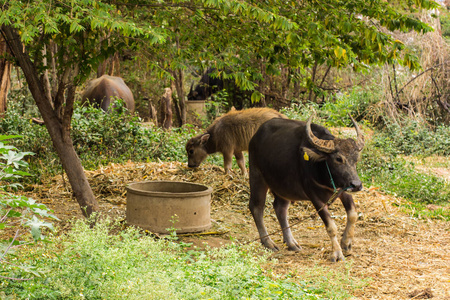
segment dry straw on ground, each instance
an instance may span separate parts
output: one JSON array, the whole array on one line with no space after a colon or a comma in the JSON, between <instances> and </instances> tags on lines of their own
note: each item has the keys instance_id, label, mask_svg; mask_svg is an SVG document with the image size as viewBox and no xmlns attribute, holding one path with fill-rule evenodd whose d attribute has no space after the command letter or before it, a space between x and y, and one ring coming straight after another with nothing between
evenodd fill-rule
<instances>
[{"instance_id":1,"label":"dry straw on ground","mask_svg":"<svg viewBox=\"0 0 450 300\"><path fill-rule=\"evenodd\" d=\"M282 274L290 274L294 280L304 280L310 269L320 266L336 271L349 268L349 276L358 280L371 278L365 287L352 292L356 299L424 299L429 296L435 299L450 299L450 228L448 222L414 219L402 212L398 205L404 201L381 193L373 186L353 195L360 215L357 225L353 253L347 260L350 264L337 263L333 264L327 261L331 244L319 217L307 218L293 228L294 235L303 248L300 253L293 253L284 249L273 255L278 261L274 272ZM216 235L182 237L197 245L207 244L217 246L234 241L238 243L248 243L257 238L257 232L247 206L249 194L248 179L237 174L225 175L222 169L216 166L206 165L196 170L188 169L185 164L174 162L146 163L135 163L130 162L123 164L112 164L87 173L89 181L104 213L122 218L125 214L126 194L125 187L128 183L147 180L171 180L201 183L213 188L211 207L211 215ZM55 213L64 221L75 216L81 218L81 214L77 203L72 199L69 185L60 175L41 185L36 185L29 195L53 208ZM289 210L291 223L310 215L313 211L309 202L294 203ZM341 232L345 224L345 211L338 200L330 209ZM279 227L271 207L271 201L268 201L265 217L269 232L276 231ZM272 237L278 245L282 245L281 234L277 233Z\"/></svg>"}]
</instances>

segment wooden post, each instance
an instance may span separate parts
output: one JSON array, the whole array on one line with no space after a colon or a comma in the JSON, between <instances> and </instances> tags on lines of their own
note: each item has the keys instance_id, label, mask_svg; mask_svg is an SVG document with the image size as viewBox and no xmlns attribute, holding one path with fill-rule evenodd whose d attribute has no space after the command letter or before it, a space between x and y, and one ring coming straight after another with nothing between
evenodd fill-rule
<instances>
[{"instance_id":1,"label":"wooden post","mask_svg":"<svg viewBox=\"0 0 450 300\"><path fill-rule=\"evenodd\" d=\"M154 126L158 126L158 120L157 111L155 107L152 103L150 99L149 100L149 119L150 119L149 121L153 122Z\"/></svg>"},{"instance_id":2,"label":"wooden post","mask_svg":"<svg viewBox=\"0 0 450 300\"><path fill-rule=\"evenodd\" d=\"M0 117L2 117L6 111L7 107L7 98L10 87L11 64L5 57L0 60ZM3 35L0 35L0 55L4 57L5 54L9 52L7 45L3 38Z\"/></svg>"},{"instance_id":3,"label":"wooden post","mask_svg":"<svg viewBox=\"0 0 450 300\"><path fill-rule=\"evenodd\" d=\"M162 127L166 129L168 129L172 127L172 89L170 88L165 88L165 92L161 100L162 104L163 114L163 118Z\"/></svg>"}]
</instances>

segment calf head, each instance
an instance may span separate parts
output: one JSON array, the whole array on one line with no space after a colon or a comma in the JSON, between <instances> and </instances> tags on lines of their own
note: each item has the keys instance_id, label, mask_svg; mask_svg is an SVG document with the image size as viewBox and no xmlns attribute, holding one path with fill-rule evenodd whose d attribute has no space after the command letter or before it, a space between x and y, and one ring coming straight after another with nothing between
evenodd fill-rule
<instances>
[{"instance_id":1,"label":"calf head","mask_svg":"<svg viewBox=\"0 0 450 300\"><path fill-rule=\"evenodd\" d=\"M197 167L205 160L208 155L206 145L211 135L206 133L192 138L186 143L186 150L188 157L188 167L192 167L193 168Z\"/></svg>"},{"instance_id":2,"label":"calf head","mask_svg":"<svg viewBox=\"0 0 450 300\"><path fill-rule=\"evenodd\" d=\"M320 161L326 161L327 166L337 188L342 188L351 191L358 191L362 189L362 183L358 176L356 169L356 165L359 159L360 153L364 145L364 137L355 120L350 116L351 119L356 129L357 137L356 141L350 138L346 139L337 138L332 140L326 140L315 136L311 129L311 121L312 117L309 118L306 125L306 132L307 138L312 147L302 147L303 152L302 154L305 160Z\"/></svg>"}]
</instances>

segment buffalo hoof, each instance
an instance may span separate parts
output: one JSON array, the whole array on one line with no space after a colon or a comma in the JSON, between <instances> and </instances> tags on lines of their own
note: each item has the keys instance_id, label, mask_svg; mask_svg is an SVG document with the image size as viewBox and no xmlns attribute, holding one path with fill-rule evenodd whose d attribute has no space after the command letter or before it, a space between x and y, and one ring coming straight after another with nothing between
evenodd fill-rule
<instances>
[{"instance_id":1,"label":"buffalo hoof","mask_svg":"<svg viewBox=\"0 0 450 300\"><path fill-rule=\"evenodd\" d=\"M275 252L280 250L276 244L269 238L267 239L261 241L261 242L265 248L266 248Z\"/></svg>"},{"instance_id":2,"label":"buffalo hoof","mask_svg":"<svg viewBox=\"0 0 450 300\"><path fill-rule=\"evenodd\" d=\"M332 253L330 256L330 261L333 262L341 261L345 261L345 258L341 251L339 251Z\"/></svg>"},{"instance_id":3,"label":"buffalo hoof","mask_svg":"<svg viewBox=\"0 0 450 300\"><path fill-rule=\"evenodd\" d=\"M288 249L289 251L300 252L302 248L298 244L294 243L296 244L287 245L288 247Z\"/></svg>"},{"instance_id":4,"label":"buffalo hoof","mask_svg":"<svg viewBox=\"0 0 450 300\"><path fill-rule=\"evenodd\" d=\"M341 246L344 256L349 256L351 254L352 250L352 245L350 242L348 245L344 245L341 241Z\"/></svg>"}]
</instances>

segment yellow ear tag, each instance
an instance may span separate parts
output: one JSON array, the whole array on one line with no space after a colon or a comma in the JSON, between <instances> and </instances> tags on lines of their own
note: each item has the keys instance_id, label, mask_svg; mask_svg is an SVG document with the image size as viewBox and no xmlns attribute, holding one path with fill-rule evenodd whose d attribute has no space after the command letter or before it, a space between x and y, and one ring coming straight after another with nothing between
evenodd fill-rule
<instances>
[{"instance_id":1,"label":"yellow ear tag","mask_svg":"<svg viewBox=\"0 0 450 300\"><path fill-rule=\"evenodd\" d=\"M305 151L304 155L304 159L305 161L309 161L309 157L307 153Z\"/></svg>"}]
</instances>

